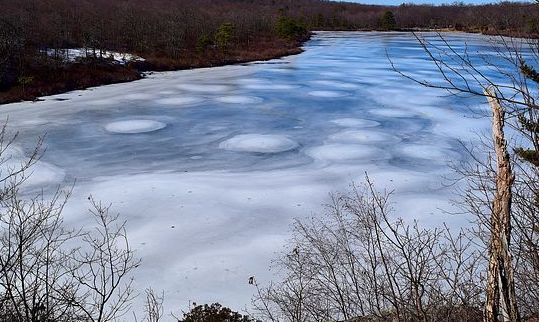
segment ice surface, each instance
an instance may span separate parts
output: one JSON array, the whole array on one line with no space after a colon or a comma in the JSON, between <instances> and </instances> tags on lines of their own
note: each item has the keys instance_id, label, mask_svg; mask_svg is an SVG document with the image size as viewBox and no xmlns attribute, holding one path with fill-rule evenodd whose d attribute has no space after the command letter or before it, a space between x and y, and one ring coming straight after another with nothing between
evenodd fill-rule
<instances>
[{"instance_id":1,"label":"ice surface","mask_svg":"<svg viewBox=\"0 0 539 322\"><path fill-rule=\"evenodd\" d=\"M355 127L359 128L370 127L375 127L379 125L380 125L380 123L375 121L356 118L338 118L340 119L335 119L330 121L342 127Z\"/></svg>"},{"instance_id":2,"label":"ice surface","mask_svg":"<svg viewBox=\"0 0 539 322\"><path fill-rule=\"evenodd\" d=\"M343 97L349 95L345 92L336 91L324 90L315 90L317 91L312 91L308 93L310 95L315 97L328 98L332 98Z\"/></svg>"},{"instance_id":3,"label":"ice surface","mask_svg":"<svg viewBox=\"0 0 539 322\"><path fill-rule=\"evenodd\" d=\"M124 96L123 98L131 100L146 100L153 99L157 96L156 95L148 93L132 93Z\"/></svg>"},{"instance_id":4,"label":"ice surface","mask_svg":"<svg viewBox=\"0 0 539 322\"><path fill-rule=\"evenodd\" d=\"M446 147L433 145L433 144L426 145L414 144L409 144L403 146L399 149L403 154L410 157L419 158L436 161L448 161L455 160L455 153Z\"/></svg>"},{"instance_id":5,"label":"ice surface","mask_svg":"<svg viewBox=\"0 0 539 322\"><path fill-rule=\"evenodd\" d=\"M164 98L157 100L158 105L159 104L166 105L173 105L177 106L182 105L190 105L197 104L203 101L203 98L192 96L179 96L177 97L172 97Z\"/></svg>"},{"instance_id":6,"label":"ice surface","mask_svg":"<svg viewBox=\"0 0 539 322\"><path fill-rule=\"evenodd\" d=\"M398 137L382 132L378 131L358 130L348 130L339 132L330 136L329 139L333 141L344 143L350 143L373 144L385 143L390 144L395 143L401 141Z\"/></svg>"},{"instance_id":7,"label":"ice surface","mask_svg":"<svg viewBox=\"0 0 539 322\"><path fill-rule=\"evenodd\" d=\"M250 84L244 85L245 88L255 90L290 90L299 88L300 87L296 85L284 84L273 84L267 83L269 84L263 83L253 83L255 84Z\"/></svg>"},{"instance_id":8,"label":"ice surface","mask_svg":"<svg viewBox=\"0 0 539 322\"><path fill-rule=\"evenodd\" d=\"M219 146L222 149L233 151L242 152L276 153L287 151L297 148L298 144L294 141L283 135L273 135L251 134L244 134L235 136L221 143Z\"/></svg>"},{"instance_id":9,"label":"ice surface","mask_svg":"<svg viewBox=\"0 0 539 322\"><path fill-rule=\"evenodd\" d=\"M332 87L344 89L355 89L359 88L359 85L357 84L331 80L316 80L311 82L311 83L316 85Z\"/></svg>"},{"instance_id":10,"label":"ice surface","mask_svg":"<svg viewBox=\"0 0 539 322\"><path fill-rule=\"evenodd\" d=\"M258 97L249 96L231 95L229 96L225 96L216 98L217 101L222 103L233 104L254 104L258 103L262 101L262 99Z\"/></svg>"},{"instance_id":11,"label":"ice surface","mask_svg":"<svg viewBox=\"0 0 539 322\"><path fill-rule=\"evenodd\" d=\"M35 162L34 166L29 171L28 178L23 181L22 188L25 190L31 189L32 190L50 187L61 184L65 176L65 171L58 167L49 163L40 160ZM16 171L26 164L26 157L24 151L21 147L14 145L10 145L3 151L2 158L0 162L0 175L4 177L9 173Z\"/></svg>"},{"instance_id":12,"label":"ice surface","mask_svg":"<svg viewBox=\"0 0 539 322\"><path fill-rule=\"evenodd\" d=\"M178 88L185 91L194 92L226 92L231 90L231 87L226 85L212 84L180 84L176 86Z\"/></svg>"},{"instance_id":13,"label":"ice surface","mask_svg":"<svg viewBox=\"0 0 539 322\"><path fill-rule=\"evenodd\" d=\"M20 162L32 149L37 137L46 133L46 152L34 172L28 191L42 188L49 194L60 184L68 185L77 180L73 195L65 211L67 222L76 226L91 224L91 217L86 215L88 194L113 205L113 210L128 220L129 240L143 261L135 277L139 291L149 286L166 292L165 312L186 308L189 302L206 303L220 302L238 309L248 306L254 290L246 281L253 274L262 284L272 278L267 266L287 239L292 218L305 218L321 213L329 192L347 190L351 181L361 181L366 171L377 186L395 190L396 216L418 220L423 224L438 224L445 221L454 226L466 225L469 219L461 216L446 216L439 208L449 209L455 187L443 181L453 175L446 161L464 160L468 157L458 141L476 140L476 132L488 131L490 123L484 112L485 102L477 98L463 99L438 90L425 88L405 79L390 69L386 52L403 71L430 81L440 80L435 67L426 60L413 35L404 33L374 33L320 33L305 45L305 53L284 59L243 65L151 74L142 80L45 97L44 101L17 103L0 107L0 119L9 118L9 131L20 133L12 162ZM476 35L446 34L446 40L458 46L468 43L471 52L488 52L489 44L484 37Z\"/></svg>"},{"instance_id":14,"label":"ice surface","mask_svg":"<svg viewBox=\"0 0 539 322\"><path fill-rule=\"evenodd\" d=\"M372 146L364 145L340 144L328 144L312 148L307 151L307 154L317 160L338 161L350 161L367 163L376 160L380 160L388 157L388 154L382 150Z\"/></svg>"},{"instance_id":15,"label":"ice surface","mask_svg":"<svg viewBox=\"0 0 539 322\"><path fill-rule=\"evenodd\" d=\"M383 108L381 109L375 109L370 111L371 113L372 114L380 116L391 117L414 117L415 115L414 113L409 111L397 109L393 109Z\"/></svg>"},{"instance_id":16,"label":"ice surface","mask_svg":"<svg viewBox=\"0 0 539 322\"><path fill-rule=\"evenodd\" d=\"M166 127L166 124L158 121L148 120L126 120L124 121L120 121L109 123L105 125L105 129L110 132L115 133L132 134L139 133L143 133L156 131Z\"/></svg>"}]
</instances>

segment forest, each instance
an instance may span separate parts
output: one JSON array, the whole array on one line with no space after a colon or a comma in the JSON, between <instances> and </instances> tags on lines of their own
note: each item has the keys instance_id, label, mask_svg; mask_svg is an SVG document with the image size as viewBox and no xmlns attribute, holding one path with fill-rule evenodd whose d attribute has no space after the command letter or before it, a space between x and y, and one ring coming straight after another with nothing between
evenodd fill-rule
<instances>
[{"instance_id":1,"label":"forest","mask_svg":"<svg viewBox=\"0 0 539 322\"><path fill-rule=\"evenodd\" d=\"M530 3L503 3L474 6L459 3L439 6L404 4L397 6L384 6L315 0L177 0L140 1L68 0L0 0L0 104L25 99L34 99L39 96L98 85L140 79L142 72L196 68L269 59L301 52L300 46L309 36L309 31L322 30L418 30L427 29L450 30L519 36L532 36L537 34L539 28L538 9ZM146 59L125 64L111 64L103 50L135 54ZM75 61L67 60L62 50L67 48L84 48L87 54Z\"/></svg>"}]
</instances>

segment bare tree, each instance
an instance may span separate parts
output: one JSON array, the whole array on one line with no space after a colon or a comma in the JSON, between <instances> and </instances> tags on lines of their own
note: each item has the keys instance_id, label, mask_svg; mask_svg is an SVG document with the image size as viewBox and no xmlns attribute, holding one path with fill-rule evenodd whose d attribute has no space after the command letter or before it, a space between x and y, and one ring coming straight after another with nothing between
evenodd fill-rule
<instances>
[{"instance_id":1,"label":"bare tree","mask_svg":"<svg viewBox=\"0 0 539 322\"><path fill-rule=\"evenodd\" d=\"M539 287L534 253L538 248L538 235L533 223L538 220L537 203L539 193L536 183L539 179L539 110L536 104L536 86L539 82L539 75L533 67L539 60L538 41L533 39L509 38L499 36L490 38L493 55L484 55L474 52L467 46L460 50L449 43L441 34L434 39L415 35L442 78L436 82L428 82L400 72L392 61L393 68L406 77L426 86L444 89L455 95L470 95L486 98L492 105L494 143L469 148L472 162L457 171L467 183L463 196L462 204L469 213L476 215L480 225L477 231L488 249L490 256L489 280L486 286L487 299L485 309L485 321L519 321L521 313L526 318L538 314L539 300L524 290ZM503 134L509 130L513 134L512 139L506 139Z\"/></svg>"},{"instance_id":2,"label":"bare tree","mask_svg":"<svg viewBox=\"0 0 539 322\"><path fill-rule=\"evenodd\" d=\"M480 309L484 299L481 255L465 232L454 233L448 227L432 228L421 227L417 222L409 224L392 217L388 192L380 193L375 190L373 184L367 180L367 184L361 188L354 187L350 194L341 194L334 197L326 215L308 222L297 221L293 230L293 238L286 253L276 262L281 280L264 288L255 285L259 291L254 301L255 306L265 319L276 321L315 321L364 319L370 321L480 321L481 316Z\"/></svg>"},{"instance_id":3,"label":"bare tree","mask_svg":"<svg viewBox=\"0 0 539 322\"><path fill-rule=\"evenodd\" d=\"M512 257L510 249L511 237L511 218L512 186L515 178L512 169L504 132L504 111L492 89L488 88L485 94L489 99L493 114L493 138L497 163L496 190L493 202L493 211L491 217L491 240L489 244L489 265L486 292L485 321L498 321L500 317L504 321L520 321L520 316L518 310L515 293Z\"/></svg>"},{"instance_id":4,"label":"bare tree","mask_svg":"<svg viewBox=\"0 0 539 322\"><path fill-rule=\"evenodd\" d=\"M129 245L125 229L125 222L120 222L117 215L109 215L109 208L91 199L92 208L89 213L96 219L95 226L89 231L67 228L63 221L62 212L72 190L59 190L47 198L42 191L33 196L23 190L24 184L31 174L32 166L38 162L42 152L40 139L37 147L25 158L21 159L20 152L14 145L16 135L7 135L7 128L5 124L0 133L0 170L1 177L0 202L0 321L18 322L69 321L114 321L129 309L133 295L131 272L139 263Z\"/></svg>"},{"instance_id":5,"label":"bare tree","mask_svg":"<svg viewBox=\"0 0 539 322\"><path fill-rule=\"evenodd\" d=\"M163 309L164 293L156 294L152 288L145 289L145 294L146 298L145 299L144 310L146 314L146 320L149 322L159 322L163 316Z\"/></svg>"},{"instance_id":6,"label":"bare tree","mask_svg":"<svg viewBox=\"0 0 539 322\"><path fill-rule=\"evenodd\" d=\"M104 206L90 197L93 208L90 211L97 223L96 227L82 236L83 243L81 247L73 258L74 266L74 277L78 284L79 300L76 304L86 316L88 321L98 322L111 321L125 314L130 309L132 301L135 295L131 286L133 279L130 274L141 262L135 258L134 251L130 248L126 233L125 222L118 222L118 215L113 215L109 213L110 206Z\"/></svg>"}]
</instances>

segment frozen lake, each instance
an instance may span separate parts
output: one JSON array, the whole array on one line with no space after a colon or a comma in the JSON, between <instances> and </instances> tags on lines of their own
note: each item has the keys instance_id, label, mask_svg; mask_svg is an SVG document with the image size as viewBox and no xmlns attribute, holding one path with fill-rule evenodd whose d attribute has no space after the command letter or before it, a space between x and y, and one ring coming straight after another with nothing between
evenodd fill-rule
<instances>
[{"instance_id":1,"label":"frozen lake","mask_svg":"<svg viewBox=\"0 0 539 322\"><path fill-rule=\"evenodd\" d=\"M404 33L319 33L306 45L304 54L277 60L236 66L152 74L143 80L46 97L42 102L12 104L0 107L1 119L9 117L9 129L20 131L19 147L28 153L38 136L46 133L46 152L26 188L52 191L59 185L77 182L66 212L67 222L79 225L89 222L87 196L113 203L113 210L128 220L130 242L144 261L136 276L136 287L165 290L167 312L187 307L190 300L199 303L220 302L239 310L248 305L254 290L246 281L254 274L262 284L272 276L267 266L289 236L289 225L294 217L308 217L321 212L330 192L346 190L352 181L361 182L366 171L379 188L395 189L394 203L400 217L419 220L425 224L467 225L467 219L445 214L439 208L447 209L455 187L444 187L451 172L448 161L458 162L467 157L458 140L474 140L476 133L489 129L489 120L472 113L484 108L485 103L477 99L460 99L439 90L425 88L405 79L390 69L388 54L401 70L422 79L433 80L439 77L412 35ZM447 34L448 41L461 49L466 42L473 51L486 52L491 45L479 35Z\"/></svg>"}]
</instances>

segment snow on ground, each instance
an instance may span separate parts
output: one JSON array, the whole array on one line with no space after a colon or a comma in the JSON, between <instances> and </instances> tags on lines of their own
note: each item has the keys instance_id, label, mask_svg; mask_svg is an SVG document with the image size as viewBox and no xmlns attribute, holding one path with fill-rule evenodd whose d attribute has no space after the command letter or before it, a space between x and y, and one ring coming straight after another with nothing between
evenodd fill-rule
<instances>
[{"instance_id":1,"label":"snow on ground","mask_svg":"<svg viewBox=\"0 0 539 322\"><path fill-rule=\"evenodd\" d=\"M58 57L63 59L69 62L73 62L80 58L85 58L96 57L100 58L111 59L115 62L121 64L125 64L129 62L136 61L145 61L142 57L127 53L122 53L113 51L85 48L64 48L60 49L47 49L47 55L51 57Z\"/></svg>"},{"instance_id":2,"label":"snow on ground","mask_svg":"<svg viewBox=\"0 0 539 322\"><path fill-rule=\"evenodd\" d=\"M407 81L391 70L385 52L405 71L422 78L438 78L433 66L426 62L412 35L396 33L321 33L306 45L304 54L280 60L281 64L264 63L153 74L142 80L45 97L43 101L12 104L0 108L0 117L9 119L9 130L20 132L15 161L31 150L38 136L46 133L46 153L34 171L33 182L26 191L30 194L42 188L51 193L59 183L68 185L77 179L73 195L65 211L67 223L78 226L91 224L91 217L86 214L88 194L108 203L128 221L130 240L143 262L136 276L136 286L142 289L149 286L166 292L165 312L178 311L192 301L199 303L220 302L238 309L248 306L254 290L246 281L254 274L262 284L273 276L268 267L287 239L292 218L305 218L321 214L331 192L347 190L352 181L361 182L366 171L379 188L394 189L395 215L407 219L417 219L424 225L437 225L444 221L456 227L469 224L464 216L448 216L439 209L449 209L455 187L446 185L451 173L447 162L467 159L459 140L474 140L476 132L489 131L488 119L476 117L471 110L483 110L484 101L463 99ZM471 52L488 49L488 43L481 36L448 35L453 44L469 43Z\"/></svg>"}]
</instances>

